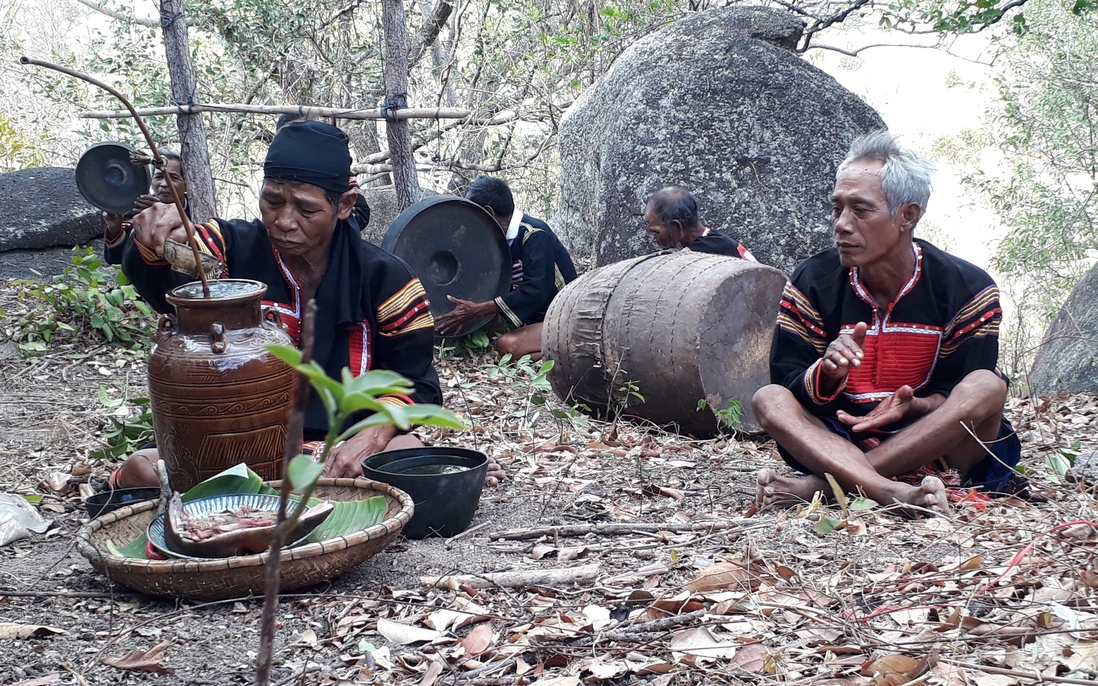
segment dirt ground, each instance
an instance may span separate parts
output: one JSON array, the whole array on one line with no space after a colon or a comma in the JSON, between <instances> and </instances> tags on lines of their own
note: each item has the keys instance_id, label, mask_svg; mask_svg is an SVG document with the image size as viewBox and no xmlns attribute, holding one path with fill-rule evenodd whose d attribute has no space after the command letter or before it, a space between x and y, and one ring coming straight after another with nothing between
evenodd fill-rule
<instances>
[{"instance_id":1,"label":"dirt ground","mask_svg":"<svg viewBox=\"0 0 1098 686\"><path fill-rule=\"evenodd\" d=\"M1010 684L1051 676L1063 683L1091 683L1098 675L1094 497L1081 485L1065 483L1045 463L1050 457L1097 448L1098 400L1089 396L1012 400L1008 411L1023 439L1023 460L1034 489L1049 502L1014 499L958 505L950 517L910 522L882 509L813 505L775 512L753 513L756 471L780 465L766 437L697 441L625 421L612 424L550 414L560 403L537 404L529 375L511 369L499 374L490 358L447 357L438 362L448 405L472 425L463 435L428 434L430 441L479 448L508 466L509 477L499 487L485 490L471 530L457 540L400 540L351 572L320 586L282 596L275 684L391 683L424 684L635 684L742 683ZM31 639L0 638L0 684L231 684L252 682L261 603L251 598L209 603L150 598L110 584L75 551L74 538L86 521L78 485L104 478L114 465L90 458L108 421L98 390L146 396L143 360L116 348L61 347L27 360L0 340L0 492L43 495L39 508L53 523L51 530L0 548L0 623L44 626ZM420 581L422 576L560 569L582 574L580 581L498 588L431 588ZM16 307L9 289L0 288L0 309ZM128 669L102 661L129 656ZM581 527L538 535L536 528Z\"/></svg>"}]
</instances>

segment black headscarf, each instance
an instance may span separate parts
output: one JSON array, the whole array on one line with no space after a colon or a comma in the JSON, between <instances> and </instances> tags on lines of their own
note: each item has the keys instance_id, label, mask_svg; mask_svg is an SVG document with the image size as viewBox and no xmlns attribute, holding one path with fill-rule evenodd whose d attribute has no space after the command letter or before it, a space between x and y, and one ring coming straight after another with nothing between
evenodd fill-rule
<instances>
[{"instance_id":1,"label":"black headscarf","mask_svg":"<svg viewBox=\"0 0 1098 686\"><path fill-rule=\"evenodd\" d=\"M269 148L264 164L264 177L269 178L300 182L317 186L327 191L342 193L349 190L351 161L346 134L337 127L318 121L306 121L289 125L278 131Z\"/></svg>"}]
</instances>

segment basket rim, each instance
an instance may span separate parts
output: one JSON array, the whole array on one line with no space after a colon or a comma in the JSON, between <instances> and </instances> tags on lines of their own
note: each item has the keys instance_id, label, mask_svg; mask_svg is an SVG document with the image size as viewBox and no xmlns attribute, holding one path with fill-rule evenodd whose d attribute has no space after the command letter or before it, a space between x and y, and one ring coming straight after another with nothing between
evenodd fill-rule
<instances>
[{"instance_id":1,"label":"basket rim","mask_svg":"<svg viewBox=\"0 0 1098 686\"><path fill-rule=\"evenodd\" d=\"M152 500L131 505L91 520L76 532L81 554L94 564L101 564L114 569L129 570L140 569L147 573L206 572L262 566L269 559L269 552L243 556L200 560L151 560L114 555L101 550L92 543L91 536L106 526L125 518L158 507L158 500ZM350 548L372 540L397 533L408 523L414 512L414 502L409 494L387 484L362 477L350 478L319 478L317 487L351 487L393 497L402 506L399 512L364 530L357 531L347 535L282 550L279 558L282 562L312 558ZM281 485L281 480L263 482L265 486L278 489Z\"/></svg>"}]
</instances>

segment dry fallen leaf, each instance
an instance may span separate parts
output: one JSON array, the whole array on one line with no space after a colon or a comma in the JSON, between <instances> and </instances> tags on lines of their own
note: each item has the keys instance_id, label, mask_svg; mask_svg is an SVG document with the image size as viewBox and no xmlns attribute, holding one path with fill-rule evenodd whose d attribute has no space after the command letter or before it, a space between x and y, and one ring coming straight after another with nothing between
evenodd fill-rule
<instances>
[{"instance_id":1,"label":"dry fallen leaf","mask_svg":"<svg viewBox=\"0 0 1098 686\"><path fill-rule=\"evenodd\" d=\"M433 641L443 636L437 631L405 624L383 618L378 620L377 626L378 632L389 641L402 645L426 641Z\"/></svg>"},{"instance_id":2,"label":"dry fallen leaf","mask_svg":"<svg viewBox=\"0 0 1098 686\"><path fill-rule=\"evenodd\" d=\"M429 665L420 682L419 686L433 686L438 677L442 672L444 668L443 663L432 661Z\"/></svg>"},{"instance_id":3,"label":"dry fallen leaf","mask_svg":"<svg viewBox=\"0 0 1098 686\"><path fill-rule=\"evenodd\" d=\"M550 553L556 550L554 546L543 544L536 544L527 556L532 559L536 560L540 560Z\"/></svg>"},{"instance_id":4,"label":"dry fallen leaf","mask_svg":"<svg viewBox=\"0 0 1098 686\"><path fill-rule=\"evenodd\" d=\"M52 673L45 676L22 681L12 684L12 686L50 686L61 678L59 673Z\"/></svg>"},{"instance_id":5,"label":"dry fallen leaf","mask_svg":"<svg viewBox=\"0 0 1098 686\"><path fill-rule=\"evenodd\" d=\"M100 662L119 669L135 671L144 671L165 674L174 674L175 670L162 664L167 647L172 644L167 641L160 643L146 651L134 651L125 656L119 658L111 657L100 657Z\"/></svg>"},{"instance_id":6,"label":"dry fallen leaf","mask_svg":"<svg viewBox=\"0 0 1098 686\"><path fill-rule=\"evenodd\" d=\"M979 568L982 564L983 560L983 556L979 554L971 557L962 563L959 568L962 571L970 571Z\"/></svg>"},{"instance_id":7,"label":"dry fallen leaf","mask_svg":"<svg viewBox=\"0 0 1098 686\"><path fill-rule=\"evenodd\" d=\"M769 651L767 647L760 643L756 642L754 643L749 643L737 650L733 659L733 663L737 664L740 668L746 671L762 673L766 671L766 666L769 655Z\"/></svg>"},{"instance_id":8,"label":"dry fallen leaf","mask_svg":"<svg viewBox=\"0 0 1098 686\"><path fill-rule=\"evenodd\" d=\"M721 642L707 627L696 627L676 632L672 635L669 646L673 656L678 661L693 664L699 659L708 660L723 658L734 658L739 646L733 642Z\"/></svg>"},{"instance_id":9,"label":"dry fallen leaf","mask_svg":"<svg viewBox=\"0 0 1098 686\"><path fill-rule=\"evenodd\" d=\"M758 580L756 575L749 569L735 562L720 562L702 570L695 579L686 584L686 588L693 593L705 593L713 591L726 589L743 590L757 586Z\"/></svg>"},{"instance_id":10,"label":"dry fallen leaf","mask_svg":"<svg viewBox=\"0 0 1098 686\"><path fill-rule=\"evenodd\" d=\"M464 648L465 655L470 658L474 658L482 654L492 645L494 634L491 620L476 625L465 638L460 641L460 645Z\"/></svg>"},{"instance_id":11,"label":"dry fallen leaf","mask_svg":"<svg viewBox=\"0 0 1098 686\"><path fill-rule=\"evenodd\" d=\"M18 639L41 638L53 635L67 633L62 629L41 625L35 625L12 623L0 623L0 638L13 639Z\"/></svg>"}]
</instances>

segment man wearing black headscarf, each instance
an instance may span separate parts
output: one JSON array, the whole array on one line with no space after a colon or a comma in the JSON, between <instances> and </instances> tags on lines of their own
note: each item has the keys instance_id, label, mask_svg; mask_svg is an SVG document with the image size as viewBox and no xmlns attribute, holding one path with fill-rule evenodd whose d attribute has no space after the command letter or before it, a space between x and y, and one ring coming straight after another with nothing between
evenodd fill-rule
<instances>
[{"instance_id":1,"label":"man wearing black headscarf","mask_svg":"<svg viewBox=\"0 0 1098 686\"><path fill-rule=\"evenodd\" d=\"M402 374L415 385L408 396L387 396L381 400L394 403L442 403L441 391L432 362L434 329L424 290L405 262L362 240L355 225L348 221L355 207L357 192L350 188L350 156L345 133L323 122L310 121L288 125L277 133L266 158L259 202L261 220L213 220L195 227L201 247L223 263L222 277L255 279L268 285L264 303L278 313L297 344L304 305L315 296L318 305L313 358L336 379L345 366L357 375L371 369L385 369ZM157 205L134 217L134 242L123 258L123 271L147 301L162 312L171 311L163 295L172 284L170 265L162 258L165 238L183 242L186 235L174 205ZM398 435L393 427L374 427L334 448L324 473L329 476L361 476L361 458L386 449L421 445L413 435ZM327 428L323 405L314 393L305 419L305 441L322 439Z\"/></svg>"}]
</instances>

